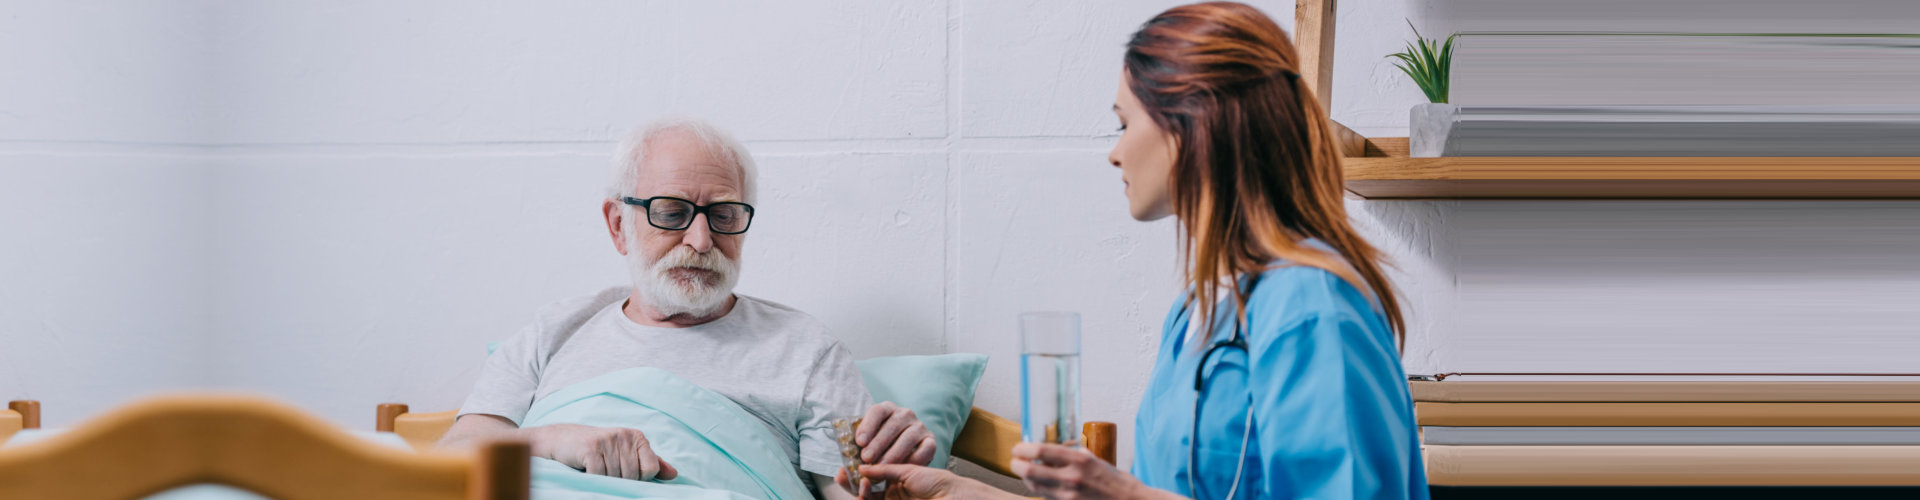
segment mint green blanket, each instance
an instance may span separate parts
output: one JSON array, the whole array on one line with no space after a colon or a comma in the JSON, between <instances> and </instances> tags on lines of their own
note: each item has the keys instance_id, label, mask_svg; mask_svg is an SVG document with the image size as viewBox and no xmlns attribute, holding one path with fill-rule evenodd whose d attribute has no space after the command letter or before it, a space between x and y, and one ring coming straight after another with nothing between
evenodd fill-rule
<instances>
[{"instance_id":1,"label":"mint green blanket","mask_svg":"<svg viewBox=\"0 0 1920 500\"><path fill-rule=\"evenodd\" d=\"M762 422L729 399L656 368L632 368L610 373L563 388L534 403L522 427L564 423L606 427L626 427L642 430L656 454L679 471L674 480L645 482L583 473L553 460L533 458L533 498L537 500L608 499L776 499L807 500L813 497L794 466Z\"/></svg>"}]
</instances>

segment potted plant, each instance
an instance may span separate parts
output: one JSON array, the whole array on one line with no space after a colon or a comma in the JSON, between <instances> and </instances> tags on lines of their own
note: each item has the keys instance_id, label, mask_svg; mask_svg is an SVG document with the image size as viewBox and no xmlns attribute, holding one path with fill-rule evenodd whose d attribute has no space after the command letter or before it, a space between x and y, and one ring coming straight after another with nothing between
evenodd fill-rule
<instances>
[{"instance_id":1,"label":"potted plant","mask_svg":"<svg viewBox=\"0 0 1920 500\"><path fill-rule=\"evenodd\" d=\"M1405 51L1387 56L1400 60L1394 64L1410 77L1431 102L1414 106L1410 113L1410 157L1442 157L1447 137L1458 113L1458 107L1448 103L1450 66L1454 41L1458 34L1450 35L1443 43L1437 40L1425 38L1414 28L1415 40L1408 43Z\"/></svg>"}]
</instances>

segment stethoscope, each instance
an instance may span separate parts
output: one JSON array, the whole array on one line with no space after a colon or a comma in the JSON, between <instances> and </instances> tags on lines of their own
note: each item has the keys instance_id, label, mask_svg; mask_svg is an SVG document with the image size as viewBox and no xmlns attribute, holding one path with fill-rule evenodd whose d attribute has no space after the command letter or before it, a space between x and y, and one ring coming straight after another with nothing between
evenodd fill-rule
<instances>
[{"instance_id":1,"label":"stethoscope","mask_svg":"<svg viewBox=\"0 0 1920 500\"><path fill-rule=\"evenodd\" d=\"M1242 317L1236 315L1232 334L1228 339L1213 342L1203 354L1197 366L1194 388L1196 392L1192 428L1189 437L1189 469L1187 478L1189 487L1196 499L1204 499L1205 496L1195 478L1199 474L1198 447L1200 441L1199 428L1202 409L1206 396L1207 363L1214 354L1226 350L1238 349L1245 355L1251 356L1243 332L1244 323ZM1233 479L1226 500L1231 500L1235 497L1247 461L1246 452L1249 446L1254 413L1253 405L1249 403L1243 431L1243 438ZM1248 284L1248 290L1252 285L1252 279ZM1188 321L1193 320L1189 314Z\"/></svg>"}]
</instances>

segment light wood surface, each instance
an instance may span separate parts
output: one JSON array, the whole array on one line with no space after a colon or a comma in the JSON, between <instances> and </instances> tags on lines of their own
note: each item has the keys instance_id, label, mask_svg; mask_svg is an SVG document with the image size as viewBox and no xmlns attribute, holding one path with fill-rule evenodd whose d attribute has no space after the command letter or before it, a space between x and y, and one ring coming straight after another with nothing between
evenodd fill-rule
<instances>
[{"instance_id":1,"label":"light wood surface","mask_svg":"<svg viewBox=\"0 0 1920 500\"><path fill-rule=\"evenodd\" d=\"M956 437L951 455L972 462L996 473L1011 477L1016 476L1011 469L1011 449L1021 441L1021 429L1019 423L978 408L974 408L960 434ZM1084 444L1094 455L1111 464L1115 463L1114 441L1117 437L1117 424L1095 421L1084 423L1082 431Z\"/></svg>"},{"instance_id":2,"label":"light wood surface","mask_svg":"<svg viewBox=\"0 0 1920 500\"><path fill-rule=\"evenodd\" d=\"M22 430L22 418L20 414L11 410L0 410L0 443L3 443L13 435Z\"/></svg>"},{"instance_id":3,"label":"light wood surface","mask_svg":"<svg viewBox=\"0 0 1920 500\"><path fill-rule=\"evenodd\" d=\"M391 424L393 432L400 436L416 449L431 449L445 433L456 417L457 410L427 413L405 413L396 415Z\"/></svg>"},{"instance_id":4,"label":"light wood surface","mask_svg":"<svg viewBox=\"0 0 1920 500\"><path fill-rule=\"evenodd\" d=\"M1462 446L1428 445L1424 448L1428 481L1434 486L1920 486L1920 446L1537 446Z\"/></svg>"},{"instance_id":5,"label":"light wood surface","mask_svg":"<svg viewBox=\"0 0 1920 500\"><path fill-rule=\"evenodd\" d=\"M1330 128L1333 134L1334 145L1339 155L1346 157L1364 156L1368 150L1368 139L1337 121L1329 120Z\"/></svg>"},{"instance_id":6,"label":"light wood surface","mask_svg":"<svg viewBox=\"0 0 1920 500\"><path fill-rule=\"evenodd\" d=\"M1021 440L1021 431L1018 423L979 408L973 408L960 434L953 444L952 456L970 461L996 473L1008 476L1016 476L1010 468L1012 447Z\"/></svg>"},{"instance_id":7,"label":"light wood surface","mask_svg":"<svg viewBox=\"0 0 1920 500\"><path fill-rule=\"evenodd\" d=\"M1410 154L1410 140L1405 137L1388 137L1386 138L1367 138L1362 156L1379 158L1388 157L1407 158Z\"/></svg>"},{"instance_id":8,"label":"light wood surface","mask_svg":"<svg viewBox=\"0 0 1920 500\"><path fill-rule=\"evenodd\" d=\"M1505 157L1373 158L1344 158L1348 190L1364 197L1386 199L1467 198L1705 199L1889 199L1920 198L1920 158L1894 157Z\"/></svg>"},{"instance_id":9,"label":"light wood surface","mask_svg":"<svg viewBox=\"0 0 1920 500\"><path fill-rule=\"evenodd\" d=\"M1920 403L1846 403L1824 402L1768 403L1719 402L1715 403L1471 403L1415 402L1415 412L1418 423L1424 426L1794 426L1920 426Z\"/></svg>"},{"instance_id":10,"label":"light wood surface","mask_svg":"<svg viewBox=\"0 0 1920 500\"><path fill-rule=\"evenodd\" d=\"M1018 423L978 408L973 408L963 428L953 443L951 456L967 460L999 474L1013 476L1011 468L1011 449L1021 441L1021 429ZM456 418L456 410L428 413L389 413L395 409L404 409L406 405L390 403L380 405L376 411L376 430L393 432L418 450L430 449L451 426ZM1110 463L1116 462L1114 442L1117 437L1117 426L1109 422L1089 422L1084 425L1083 432L1087 446L1097 456Z\"/></svg>"},{"instance_id":11,"label":"light wood surface","mask_svg":"<svg viewBox=\"0 0 1920 500\"><path fill-rule=\"evenodd\" d=\"M510 442L490 443L473 455L424 454L381 446L350 435L297 410L253 397L221 395L187 395L154 398L123 407L45 440L0 449L0 498L123 500L142 497L176 487L204 483L216 483L245 489L268 497L287 500L360 499L526 499L529 469L526 444Z\"/></svg>"}]
</instances>

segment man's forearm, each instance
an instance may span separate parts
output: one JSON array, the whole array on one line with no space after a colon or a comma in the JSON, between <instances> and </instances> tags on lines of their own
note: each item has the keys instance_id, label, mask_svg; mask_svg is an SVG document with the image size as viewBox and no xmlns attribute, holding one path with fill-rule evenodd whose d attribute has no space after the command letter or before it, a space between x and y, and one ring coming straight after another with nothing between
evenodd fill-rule
<instances>
[{"instance_id":1,"label":"man's forearm","mask_svg":"<svg viewBox=\"0 0 1920 500\"><path fill-rule=\"evenodd\" d=\"M491 415L471 414L461 417L436 444L436 448L447 450L465 450L483 442L499 440L521 440L531 444L539 439L540 427L522 428L503 418Z\"/></svg>"},{"instance_id":2,"label":"man's forearm","mask_svg":"<svg viewBox=\"0 0 1920 500\"><path fill-rule=\"evenodd\" d=\"M457 435L451 433L443 438L436 444L436 448L447 450L464 450L469 449L480 443L501 440L518 440L532 442L532 437L529 429L509 428L507 429L490 429L466 432Z\"/></svg>"},{"instance_id":3,"label":"man's forearm","mask_svg":"<svg viewBox=\"0 0 1920 500\"><path fill-rule=\"evenodd\" d=\"M854 495L837 484L835 478L812 473L804 473L810 477L818 492L820 500L859 500Z\"/></svg>"}]
</instances>

